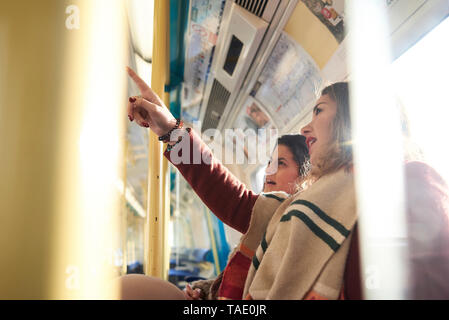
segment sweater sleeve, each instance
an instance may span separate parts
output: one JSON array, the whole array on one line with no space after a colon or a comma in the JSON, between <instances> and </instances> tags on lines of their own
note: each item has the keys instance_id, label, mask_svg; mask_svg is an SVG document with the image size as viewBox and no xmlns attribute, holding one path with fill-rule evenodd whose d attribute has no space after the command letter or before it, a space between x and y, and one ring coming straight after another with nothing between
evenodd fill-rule
<instances>
[{"instance_id":1,"label":"sweater sleeve","mask_svg":"<svg viewBox=\"0 0 449 320\"><path fill-rule=\"evenodd\" d=\"M448 279L449 271L449 191L445 182L437 172L425 163L415 161L406 164L407 190L407 223L409 235L411 277L410 281L413 299L449 299L449 283Z\"/></svg>"},{"instance_id":2,"label":"sweater sleeve","mask_svg":"<svg viewBox=\"0 0 449 320\"><path fill-rule=\"evenodd\" d=\"M223 222L240 232L245 233L248 228L251 215L252 209L258 197L242 183L225 167L214 157L211 151L196 133L191 129L185 137L169 151L165 151L164 155L180 172L200 198L213 213Z\"/></svg>"}]
</instances>

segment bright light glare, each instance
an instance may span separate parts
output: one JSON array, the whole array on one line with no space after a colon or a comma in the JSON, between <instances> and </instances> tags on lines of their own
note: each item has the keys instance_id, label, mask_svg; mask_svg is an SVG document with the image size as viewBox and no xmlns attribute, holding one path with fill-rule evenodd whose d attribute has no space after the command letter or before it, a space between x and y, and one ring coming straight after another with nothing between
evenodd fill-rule
<instances>
[{"instance_id":1,"label":"bright light glare","mask_svg":"<svg viewBox=\"0 0 449 320\"><path fill-rule=\"evenodd\" d=\"M116 181L121 175L120 168L123 151L123 135L125 120L123 114L126 86L125 66L127 61L126 51L127 35L123 4L121 0L85 0L76 2L83 17L80 30L67 36L67 43L64 85L61 106L61 123L58 168L58 193L55 197L55 207L58 213L55 217L55 240L52 244L53 254L51 297L55 299L113 299L118 297L118 291L113 280L117 273L113 263L114 239L118 232L119 196L116 186Z\"/></svg>"},{"instance_id":2,"label":"bright light glare","mask_svg":"<svg viewBox=\"0 0 449 320\"><path fill-rule=\"evenodd\" d=\"M449 130L448 121L449 117L448 86L447 76L449 72L449 65L448 61L449 53L449 19L447 18L416 44L393 63L392 68L396 92L404 105L410 123L412 140L422 149L426 162L436 169L446 181L449 181L449 151L446 145L446 137L449 137Z\"/></svg>"},{"instance_id":3,"label":"bright light glare","mask_svg":"<svg viewBox=\"0 0 449 320\"><path fill-rule=\"evenodd\" d=\"M123 61L123 37L122 24L116 22L120 20L122 7L118 1L98 0L92 3L91 11L96 13L91 31L88 72L85 95L85 107L80 140L80 157L81 171L82 213L84 237L83 249L84 253L83 267L91 272L85 272L85 282L84 293L86 298L94 298L113 297L112 292L105 292L104 288L107 281L106 267L107 255L110 251L111 234L114 230L111 224L116 215L118 202L114 195L116 194L115 183L119 175L120 147L120 134L123 94L125 86L123 79L123 69L121 65Z\"/></svg>"},{"instance_id":4,"label":"bright light glare","mask_svg":"<svg viewBox=\"0 0 449 320\"><path fill-rule=\"evenodd\" d=\"M388 75L388 68L390 64L390 57L386 16L386 9L381 1L363 1L353 0L348 2L349 42L348 58L353 78L351 82L351 114L353 122L354 156L354 166L357 191L357 204L361 244L363 290L366 299L404 299L403 290L406 279L405 253L403 241L406 237L404 214L404 199L402 142L399 124L399 114L394 105L391 90L391 79Z\"/></svg>"}]
</instances>

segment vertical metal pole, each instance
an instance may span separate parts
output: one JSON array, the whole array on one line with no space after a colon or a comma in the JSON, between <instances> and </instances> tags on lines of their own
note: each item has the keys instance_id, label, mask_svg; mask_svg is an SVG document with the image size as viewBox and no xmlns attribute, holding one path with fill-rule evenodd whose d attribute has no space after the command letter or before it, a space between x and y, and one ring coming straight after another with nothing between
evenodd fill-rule
<instances>
[{"instance_id":1,"label":"vertical metal pole","mask_svg":"<svg viewBox=\"0 0 449 320\"><path fill-rule=\"evenodd\" d=\"M161 156L162 150L161 145L154 133L149 132L149 159L148 177L149 181L148 186L148 198L146 222L148 244L147 245L148 254L146 255L147 259L145 266L145 274L151 276L162 278L162 241L163 243L161 222L162 216L162 203L161 199L162 187L160 179L161 171Z\"/></svg>"},{"instance_id":2,"label":"vertical metal pole","mask_svg":"<svg viewBox=\"0 0 449 320\"><path fill-rule=\"evenodd\" d=\"M176 265L179 265L179 249L181 245L181 231L182 229L180 223L181 225L180 212L180 175L179 171L176 170L175 183L175 192L176 198L175 203L173 228L174 236L174 246L176 249Z\"/></svg>"},{"instance_id":3,"label":"vertical metal pole","mask_svg":"<svg viewBox=\"0 0 449 320\"><path fill-rule=\"evenodd\" d=\"M62 89L62 84L59 80L63 77L63 72L55 67L66 62L60 49L64 47L64 0L34 2L24 1L0 1L0 178L0 250L2 254L2 262L0 268L0 299L41 299L49 296L49 287L51 262L49 246L54 239L52 221L55 214L52 199L57 196L55 185L56 145L60 117L58 113L58 95Z\"/></svg>"},{"instance_id":4,"label":"vertical metal pole","mask_svg":"<svg viewBox=\"0 0 449 320\"><path fill-rule=\"evenodd\" d=\"M167 165L162 164L166 159L162 157L163 146L152 132L149 132L149 183L147 224L148 242L148 253L145 268L145 274L161 278L165 278L164 271L164 245L167 235L165 231L164 220L166 215L165 211L169 209L164 203L168 196L165 186ZM152 88L163 100L166 105L169 105L168 94L163 90L169 79L169 45L168 41L169 5L169 1L163 0L156 0L154 10L154 33L152 79Z\"/></svg>"},{"instance_id":5,"label":"vertical metal pole","mask_svg":"<svg viewBox=\"0 0 449 320\"><path fill-rule=\"evenodd\" d=\"M3 263L0 268L0 299L99 299L116 297L118 293L109 286L114 271L112 261L112 236L118 234L118 224L120 191L116 187L116 181L120 176L120 154L125 114L127 30L123 15L122 0L80 0L76 1L50 0L32 1L0 1L0 216L0 249Z\"/></svg>"},{"instance_id":6,"label":"vertical metal pole","mask_svg":"<svg viewBox=\"0 0 449 320\"><path fill-rule=\"evenodd\" d=\"M163 185L163 233L164 237L163 246L163 266L162 275L163 279L168 280L169 265L170 255L169 236L168 238L169 232L170 210L170 171L169 167L168 162L164 157L163 159L162 167Z\"/></svg>"}]
</instances>

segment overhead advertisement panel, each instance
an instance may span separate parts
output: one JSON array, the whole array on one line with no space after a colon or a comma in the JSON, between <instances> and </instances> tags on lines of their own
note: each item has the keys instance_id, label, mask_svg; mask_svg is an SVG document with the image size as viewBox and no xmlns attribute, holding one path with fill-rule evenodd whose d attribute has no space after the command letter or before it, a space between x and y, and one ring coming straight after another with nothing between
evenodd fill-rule
<instances>
[{"instance_id":1,"label":"overhead advertisement panel","mask_svg":"<svg viewBox=\"0 0 449 320\"><path fill-rule=\"evenodd\" d=\"M327 0L323 1L319 0L301 0L308 8L328 29L333 35L338 42L341 43L345 37L346 31L344 23L344 0Z\"/></svg>"},{"instance_id":2,"label":"overhead advertisement panel","mask_svg":"<svg viewBox=\"0 0 449 320\"><path fill-rule=\"evenodd\" d=\"M276 120L280 127L287 125L304 108L315 101L318 90L321 88L322 80L319 69L316 63L304 49L286 33L282 33L256 85L257 92L255 94L255 98L265 106Z\"/></svg>"},{"instance_id":3,"label":"overhead advertisement panel","mask_svg":"<svg viewBox=\"0 0 449 320\"><path fill-rule=\"evenodd\" d=\"M198 121L199 115L200 107L213 55L213 51L217 41L219 29L225 3L225 0L212 1L190 0L190 16L188 28L188 34L185 64L184 81L182 100L182 118L186 121L191 122Z\"/></svg>"}]
</instances>

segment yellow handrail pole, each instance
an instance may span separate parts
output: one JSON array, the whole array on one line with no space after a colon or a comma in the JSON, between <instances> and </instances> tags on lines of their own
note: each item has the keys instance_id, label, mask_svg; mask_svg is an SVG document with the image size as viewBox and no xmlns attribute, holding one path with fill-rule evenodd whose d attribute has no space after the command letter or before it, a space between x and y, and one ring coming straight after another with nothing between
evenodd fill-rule
<instances>
[{"instance_id":1,"label":"yellow handrail pole","mask_svg":"<svg viewBox=\"0 0 449 320\"><path fill-rule=\"evenodd\" d=\"M169 234L170 208L170 171L167 159L164 156L163 161L162 172L163 181L162 179L164 193L163 200L163 212L164 216L163 221L164 239L163 246L164 257L163 264L163 279L168 280L169 265L170 257L170 249L168 236Z\"/></svg>"},{"instance_id":2,"label":"yellow handrail pole","mask_svg":"<svg viewBox=\"0 0 449 320\"><path fill-rule=\"evenodd\" d=\"M164 186L165 174L162 170L167 170L168 166L164 165L162 161L167 161L162 157L163 145L158 140L156 135L150 131L149 136L149 182L147 223L148 245L148 249L147 260L145 266L145 274L161 278L165 278L164 271L164 244L167 236L164 225L165 213L168 207L163 204L168 195ZM152 64L152 88L163 100L168 107L169 103L168 94L163 90L169 78L169 50L168 33L169 13L169 1L163 0L155 0L154 5L154 34Z\"/></svg>"},{"instance_id":3,"label":"yellow handrail pole","mask_svg":"<svg viewBox=\"0 0 449 320\"><path fill-rule=\"evenodd\" d=\"M58 120L54 114L57 98L54 93L61 90L61 86L56 79L62 75L53 67L64 62L62 55L55 54L55 47L63 42L63 34L56 18L64 9L63 1L48 1L25 3L21 1L0 1L0 155L0 214L1 218L0 247L2 258L0 269L0 299L36 299L48 297L49 270L51 263L47 258L50 254L48 247L52 240L52 209L53 173L53 164L56 153L54 141Z\"/></svg>"},{"instance_id":4,"label":"yellow handrail pole","mask_svg":"<svg viewBox=\"0 0 449 320\"><path fill-rule=\"evenodd\" d=\"M125 101L126 77L125 72L127 35L121 0L51 0L31 1L0 1L0 212L1 216L0 248L3 263L0 268L0 299L99 299L116 297L119 292L107 288L112 275L112 235L117 235L120 190L115 186L120 173L120 155Z\"/></svg>"},{"instance_id":5,"label":"yellow handrail pole","mask_svg":"<svg viewBox=\"0 0 449 320\"><path fill-rule=\"evenodd\" d=\"M146 221L147 245L147 251L145 267L145 274L147 275L162 278L162 261L161 257L162 243L162 235L161 220L162 204L160 199L162 190L160 180L160 174L161 154L162 150L161 145L156 136L151 132L149 132L149 142L148 173L148 197Z\"/></svg>"}]
</instances>

